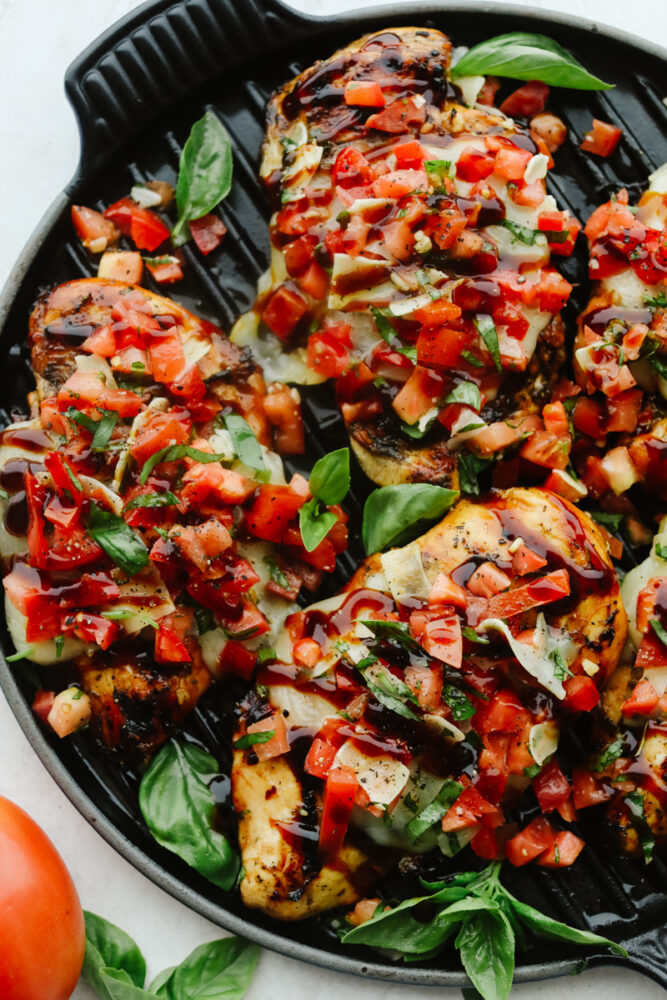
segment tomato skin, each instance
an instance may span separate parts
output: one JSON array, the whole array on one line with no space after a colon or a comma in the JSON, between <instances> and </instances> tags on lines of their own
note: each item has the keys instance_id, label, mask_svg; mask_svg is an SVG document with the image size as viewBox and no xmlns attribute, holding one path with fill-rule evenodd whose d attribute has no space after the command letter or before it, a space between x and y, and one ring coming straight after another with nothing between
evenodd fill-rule
<instances>
[{"instance_id":1,"label":"tomato skin","mask_svg":"<svg viewBox=\"0 0 667 1000\"><path fill-rule=\"evenodd\" d=\"M590 711L599 703L600 697L599 692L595 684L590 677L583 675L577 675L568 679L564 685L566 693L566 704L569 709L576 711Z\"/></svg>"},{"instance_id":2,"label":"tomato skin","mask_svg":"<svg viewBox=\"0 0 667 1000\"><path fill-rule=\"evenodd\" d=\"M85 941L83 914L76 890L64 863L50 840L28 814L6 798L0 797L0 996L5 1000L67 1000L74 990L82 967Z\"/></svg>"},{"instance_id":3,"label":"tomato skin","mask_svg":"<svg viewBox=\"0 0 667 1000\"><path fill-rule=\"evenodd\" d=\"M552 812L564 804L570 798L570 786L557 760L553 758L532 781L532 785L542 812L547 813Z\"/></svg>"},{"instance_id":4,"label":"tomato skin","mask_svg":"<svg viewBox=\"0 0 667 1000\"><path fill-rule=\"evenodd\" d=\"M594 118L591 130L585 134L584 138L579 147L586 152L603 157L608 157L614 150L622 134L622 130L608 123Z\"/></svg>"},{"instance_id":5,"label":"tomato skin","mask_svg":"<svg viewBox=\"0 0 667 1000\"><path fill-rule=\"evenodd\" d=\"M542 816L538 816L529 823L527 827L508 842L506 846L507 859L516 867L521 867L538 856L548 851L556 841L557 833L548 820Z\"/></svg>"},{"instance_id":6,"label":"tomato skin","mask_svg":"<svg viewBox=\"0 0 667 1000\"><path fill-rule=\"evenodd\" d=\"M511 117L517 116L522 117L530 117L543 111L549 94L549 86L539 81L529 81L510 94L500 105L500 110Z\"/></svg>"}]
</instances>

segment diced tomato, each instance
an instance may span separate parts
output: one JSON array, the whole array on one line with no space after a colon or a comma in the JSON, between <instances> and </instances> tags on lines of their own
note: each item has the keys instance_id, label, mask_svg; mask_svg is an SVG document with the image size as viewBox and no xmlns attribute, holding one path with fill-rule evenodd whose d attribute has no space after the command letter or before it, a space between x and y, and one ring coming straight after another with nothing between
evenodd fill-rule
<instances>
[{"instance_id":1,"label":"diced tomato","mask_svg":"<svg viewBox=\"0 0 667 1000\"><path fill-rule=\"evenodd\" d=\"M253 744L251 750L260 761L267 760L283 754L289 751L285 721L281 711L274 711L271 715L248 726L246 731L250 735L260 733L272 732L275 734L266 742Z\"/></svg>"},{"instance_id":2,"label":"diced tomato","mask_svg":"<svg viewBox=\"0 0 667 1000\"><path fill-rule=\"evenodd\" d=\"M622 133L621 129L610 124L594 118L593 121L592 129L586 133L580 147L586 152L604 157L608 157L613 151L618 143Z\"/></svg>"},{"instance_id":3,"label":"diced tomato","mask_svg":"<svg viewBox=\"0 0 667 1000\"><path fill-rule=\"evenodd\" d=\"M570 256L573 251L577 237L582 228L581 223L566 212L542 212L538 218L538 229L546 234L552 254L564 256Z\"/></svg>"},{"instance_id":4,"label":"diced tomato","mask_svg":"<svg viewBox=\"0 0 667 1000\"><path fill-rule=\"evenodd\" d=\"M142 466L150 456L170 445L185 443L189 439L190 429L189 422L183 419L178 419L173 412L164 413L157 411L151 411L142 418L142 425L133 444L130 448L130 453L138 465Z\"/></svg>"},{"instance_id":5,"label":"diced tomato","mask_svg":"<svg viewBox=\"0 0 667 1000\"><path fill-rule=\"evenodd\" d=\"M148 209L142 208L129 198L123 198L109 207L104 214L105 218L110 219L120 231L131 238L137 248L153 252L170 236L169 230L156 213Z\"/></svg>"},{"instance_id":6,"label":"diced tomato","mask_svg":"<svg viewBox=\"0 0 667 1000\"><path fill-rule=\"evenodd\" d=\"M585 842L570 831L563 831L558 833L554 842L537 860L537 864L543 867L554 868L562 868L571 866L584 848Z\"/></svg>"},{"instance_id":7,"label":"diced tomato","mask_svg":"<svg viewBox=\"0 0 667 1000\"><path fill-rule=\"evenodd\" d=\"M319 845L322 852L326 855L336 854L341 848L349 823L350 816L353 808L358 785L356 776L352 768L344 765L332 768L327 775L324 796L323 810L321 820Z\"/></svg>"},{"instance_id":8,"label":"diced tomato","mask_svg":"<svg viewBox=\"0 0 667 1000\"><path fill-rule=\"evenodd\" d=\"M482 734L495 733L521 733L530 721L530 714L513 692L505 688L501 688L493 693L488 702L480 706L474 720L474 725Z\"/></svg>"},{"instance_id":9,"label":"diced tomato","mask_svg":"<svg viewBox=\"0 0 667 1000\"><path fill-rule=\"evenodd\" d=\"M488 609L490 617L497 618L509 618L522 613L532 608L537 607L557 601L570 594L570 580L567 570L560 569L514 589L490 596Z\"/></svg>"},{"instance_id":10,"label":"diced tomato","mask_svg":"<svg viewBox=\"0 0 667 1000\"><path fill-rule=\"evenodd\" d=\"M252 504L245 514L245 522L250 533L259 538L277 543L282 542L289 525L305 502L305 498L292 490L289 486L277 485L263 485L258 488L257 494Z\"/></svg>"},{"instance_id":11,"label":"diced tomato","mask_svg":"<svg viewBox=\"0 0 667 1000\"><path fill-rule=\"evenodd\" d=\"M555 757L544 765L541 771L532 781L532 786L538 800L540 808L543 813L550 813L562 806L569 798L571 790L569 783Z\"/></svg>"},{"instance_id":12,"label":"diced tomato","mask_svg":"<svg viewBox=\"0 0 667 1000\"><path fill-rule=\"evenodd\" d=\"M449 615L427 623L421 641L423 647L429 655L457 669L461 667L462 659L462 637L460 620L458 615Z\"/></svg>"},{"instance_id":13,"label":"diced tomato","mask_svg":"<svg viewBox=\"0 0 667 1000\"><path fill-rule=\"evenodd\" d=\"M603 404L588 396L579 396L576 401L572 416L573 425L577 431L590 437L594 440L599 440L605 437L606 430Z\"/></svg>"},{"instance_id":14,"label":"diced tomato","mask_svg":"<svg viewBox=\"0 0 667 1000\"><path fill-rule=\"evenodd\" d=\"M500 105L500 110L505 114L511 117L529 118L543 111L549 94L549 87L540 81L529 81L512 92Z\"/></svg>"},{"instance_id":15,"label":"diced tomato","mask_svg":"<svg viewBox=\"0 0 667 1000\"><path fill-rule=\"evenodd\" d=\"M171 284L182 280L184 276L181 262L176 258L166 256L163 258L156 258L154 262L147 260L145 262L146 266L154 280L159 284Z\"/></svg>"},{"instance_id":16,"label":"diced tomato","mask_svg":"<svg viewBox=\"0 0 667 1000\"><path fill-rule=\"evenodd\" d=\"M545 481L544 488L574 503L577 502L587 495L588 491L582 481L575 478L563 470L555 469L550 474Z\"/></svg>"},{"instance_id":17,"label":"diced tomato","mask_svg":"<svg viewBox=\"0 0 667 1000\"><path fill-rule=\"evenodd\" d=\"M466 229L468 222L467 216L456 208L442 208L438 214L431 215L424 224L423 230L441 250L450 250L458 241ZM449 316L442 319L445 323L457 316ZM445 302L449 300L440 299L435 301ZM426 322L431 323L430 317Z\"/></svg>"},{"instance_id":18,"label":"diced tomato","mask_svg":"<svg viewBox=\"0 0 667 1000\"><path fill-rule=\"evenodd\" d=\"M104 217L102 213L83 206L73 205L71 211L72 220L77 234L85 246L96 252L105 250L108 244L115 242L119 235L118 230L112 221Z\"/></svg>"},{"instance_id":19,"label":"diced tomato","mask_svg":"<svg viewBox=\"0 0 667 1000\"><path fill-rule=\"evenodd\" d=\"M42 723L46 724L47 718L55 700L55 692L44 690L40 688L35 693L32 705L32 710L38 717Z\"/></svg>"},{"instance_id":20,"label":"diced tomato","mask_svg":"<svg viewBox=\"0 0 667 1000\"><path fill-rule=\"evenodd\" d=\"M332 170L332 178L335 185L345 189L365 186L371 184L376 175L374 170L364 155L354 147L346 146L338 154Z\"/></svg>"},{"instance_id":21,"label":"diced tomato","mask_svg":"<svg viewBox=\"0 0 667 1000\"><path fill-rule=\"evenodd\" d=\"M298 665L311 668L315 667L322 657L322 649L320 645L316 640L307 637L301 639L294 644L293 651L294 662Z\"/></svg>"},{"instance_id":22,"label":"diced tomato","mask_svg":"<svg viewBox=\"0 0 667 1000\"><path fill-rule=\"evenodd\" d=\"M624 391L612 398L607 399L607 407L608 417L606 423L606 429L608 433L617 432L633 433L637 428L643 401L643 391L637 388Z\"/></svg>"},{"instance_id":23,"label":"diced tomato","mask_svg":"<svg viewBox=\"0 0 667 1000\"><path fill-rule=\"evenodd\" d=\"M465 608L468 597L466 590L458 584L455 583L448 574L440 572L435 579L429 593L428 602L430 605L437 604L451 604L461 608Z\"/></svg>"},{"instance_id":24,"label":"diced tomato","mask_svg":"<svg viewBox=\"0 0 667 1000\"><path fill-rule=\"evenodd\" d=\"M82 344L82 348L87 351L98 356L108 358L112 357L116 352L116 339L112 324L106 325L97 327L94 331Z\"/></svg>"},{"instance_id":25,"label":"diced tomato","mask_svg":"<svg viewBox=\"0 0 667 1000\"><path fill-rule=\"evenodd\" d=\"M366 127L394 134L400 134L408 131L411 125L420 125L424 123L426 116L425 106L417 107L413 97L399 98L395 100L381 111L370 116L366 121Z\"/></svg>"},{"instance_id":26,"label":"diced tomato","mask_svg":"<svg viewBox=\"0 0 667 1000\"><path fill-rule=\"evenodd\" d=\"M219 246L227 232L227 227L219 217L212 212L188 223L192 237L199 251L204 255L208 255Z\"/></svg>"},{"instance_id":27,"label":"diced tomato","mask_svg":"<svg viewBox=\"0 0 667 1000\"><path fill-rule=\"evenodd\" d=\"M272 294L262 313L262 318L272 331L283 341L287 340L298 324L307 313L309 308L305 299L295 290L284 284Z\"/></svg>"},{"instance_id":28,"label":"diced tomato","mask_svg":"<svg viewBox=\"0 0 667 1000\"><path fill-rule=\"evenodd\" d=\"M176 332L167 331L162 335L153 337L148 346L148 354L151 365L153 377L158 383L169 383L175 381L184 371L186 364L185 356L181 339Z\"/></svg>"},{"instance_id":29,"label":"diced tomato","mask_svg":"<svg viewBox=\"0 0 667 1000\"><path fill-rule=\"evenodd\" d=\"M318 737L314 740L306 757L304 767L306 772L318 778L325 779L330 771L336 752L336 748L330 743Z\"/></svg>"},{"instance_id":30,"label":"diced tomato","mask_svg":"<svg viewBox=\"0 0 667 1000\"><path fill-rule=\"evenodd\" d=\"M569 431L569 425L568 416L563 403L559 401L557 402L549 403L544 406L542 412L542 416L546 430L552 434L557 435L566 435Z\"/></svg>"},{"instance_id":31,"label":"diced tomato","mask_svg":"<svg viewBox=\"0 0 667 1000\"><path fill-rule=\"evenodd\" d=\"M414 311L411 315L412 319L427 327L439 327L460 317L462 308L443 296Z\"/></svg>"},{"instance_id":32,"label":"diced tomato","mask_svg":"<svg viewBox=\"0 0 667 1000\"><path fill-rule=\"evenodd\" d=\"M522 576L535 572L547 565L547 560L542 556L535 552L523 543L512 555L512 566L517 575Z\"/></svg>"},{"instance_id":33,"label":"diced tomato","mask_svg":"<svg viewBox=\"0 0 667 1000\"><path fill-rule=\"evenodd\" d=\"M398 169L419 169L425 160L428 159L428 155L419 141L414 140L401 143L393 148L393 153L396 159Z\"/></svg>"},{"instance_id":34,"label":"diced tomato","mask_svg":"<svg viewBox=\"0 0 667 1000\"><path fill-rule=\"evenodd\" d=\"M506 843L506 857L515 867L521 867L549 849L556 841L557 833L549 821L544 816L538 816L530 822L526 828Z\"/></svg>"},{"instance_id":35,"label":"diced tomato","mask_svg":"<svg viewBox=\"0 0 667 1000\"><path fill-rule=\"evenodd\" d=\"M646 679L642 679L637 683L628 699L624 701L621 707L622 712L627 718L636 715L649 716L657 706L659 700L659 696L650 681Z\"/></svg>"},{"instance_id":36,"label":"diced tomato","mask_svg":"<svg viewBox=\"0 0 667 1000\"><path fill-rule=\"evenodd\" d=\"M520 183L514 189L510 189L510 196L515 204L526 207L537 208L543 203L545 196L544 182L541 179L530 184Z\"/></svg>"},{"instance_id":37,"label":"diced tomato","mask_svg":"<svg viewBox=\"0 0 667 1000\"><path fill-rule=\"evenodd\" d=\"M431 410L439 399L443 390L443 381L440 375L423 366L417 365L412 373L392 401L392 407L401 420L410 425L414 424Z\"/></svg>"},{"instance_id":38,"label":"diced tomato","mask_svg":"<svg viewBox=\"0 0 667 1000\"><path fill-rule=\"evenodd\" d=\"M422 170L404 169L389 172L377 178L373 183L372 187L374 196L380 198L398 199L416 190L422 190L426 188L427 180L426 173Z\"/></svg>"},{"instance_id":39,"label":"diced tomato","mask_svg":"<svg viewBox=\"0 0 667 1000\"><path fill-rule=\"evenodd\" d=\"M283 249L283 254L287 271L290 276L297 277L304 272L313 259L313 252L318 242L317 237L311 234L306 234L286 244Z\"/></svg>"},{"instance_id":40,"label":"diced tomato","mask_svg":"<svg viewBox=\"0 0 667 1000\"><path fill-rule=\"evenodd\" d=\"M386 103L385 97L379 84L375 81L350 81L345 88L344 97L345 103L350 106L369 107L385 107Z\"/></svg>"},{"instance_id":41,"label":"diced tomato","mask_svg":"<svg viewBox=\"0 0 667 1000\"><path fill-rule=\"evenodd\" d=\"M326 378L338 377L348 368L350 361L350 356L346 346L325 329L310 336L308 340L307 353L307 365L313 371Z\"/></svg>"},{"instance_id":42,"label":"diced tomato","mask_svg":"<svg viewBox=\"0 0 667 1000\"><path fill-rule=\"evenodd\" d=\"M568 678L564 685L566 694L565 703L568 708L575 711L590 711L599 703L600 695L596 685L590 677L583 675L579 675Z\"/></svg>"},{"instance_id":43,"label":"diced tomato","mask_svg":"<svg viewBox=\"0 0 667 1000\"><path fill-rule=\"evenodd\" d=\"M442 819L442 828L444 832L451 832L477 825L486 816L496 816L499 811L496 806L487 801L475 787L465 788Z\"/></svg>"},{"instance_id":44,"label":"diced tomato","mask_svg":"<svg viewBox=\"0 0 667 1000\"><path fill-rule=\"evenodd\" d=\"M444 327L433 327L429 326L421 331L418 337L416 347L419 364L448 369L460 366L462 351L468 347L472 336L465 331Z\"/></svg>"},{"instance_id":45,"label":"diced tomato","mask_svg":"<svg viewBox=\"0 0 667 1000\"><path fill-rule=\"evenodd\" d=\"M577 810L600 804L612 797L613 791L605 786L598 776L586 768L575 766L572 773L573 799L574 805Z\"/></svg>"},{"instance_id":46,"label":"diced tomato","mask_svg":"<svg viewBox=\"0 0 667 1000\"><path fill-rule=\"evenodd\" d=\"M101 616L84 612L79 612L74 615L73 620L67 619L63 626L63 631L72 632L84 642L94 642L102 649L106 650L121 633L119 625Z\"/></svg>"},{"instance_id":47,"label":"diced tomato","mask_svg":"<svg viewBox=\"0 0 667 1000\"><path fill-rule=\"evenodd\" d=\"M468 580L466 586L469 591L479 597L489 598L502 592L510 586L511 581L505 572L490 562L484 562L477 567Z\"/></svg>"},{"instance_id":48,"label":"diced tomato","mask_svg":"<svg viewBox=\"0 0 667 1000\"><path fill-rule=\"evenodd\" d=\"M305 448L304 431L299 399L288 387L279 383L273 383L268 388L268 392L264 399L264 410L267 418L274 428L274 447L282 455L295 454L303 454Z\"/></svg>"},{"instance_id":49,"label":"diced tomato","mask_svg":"<svg viewBox=\"0 0 667 1000\"><path fill-rule=\"evenodd\" d=\"M461 153L456 164L457 175L460 179L469 183L475 183L490 176L495 170L495 156L485 150L479 150L472 146L466 146Z\"/></svg>"},{"instance_id":50,"label":"diced tomato","mask_svg":"<svg viewBox=\"0 0 667 1000\"><path fill-rule=\"evenodd\" d=\"M185 645L175 630L166 626L161 623L155 635L155 647L154 651L156 663L177 663L190 662L192 658Z\"/></svg>"},{"instance_id":51,"label":"diced tomato","mask_svg":"<svg viewBox=\"0 0 667 1000\"><path fill-rule=\"evenodd\" d=\"M511 445L523 439L526 435L542 428L542 423L537 414L528 414L528 415L507 420L496 421L476 432L474 440L475 452L481 455L493 455L505 449ZM503 462L500 467L510 466L508 462ZM515 479L508 485L515 485Z\"/></svg>"},{"instance_id":52,"label":"diced tomato","mask_svg":"<svg viewBox=\"0 0 667 1000\"><path fill-rule=\"evenodd\" d=\"M511 181L515 181L523 178L525 168L532 157L532 153L519 147L511 147L501 146L497 153L495 158L494 173Z\"/></svg>"},{"instance_id":53,"label":"diced tomato","mask_svg":"<svg viewBox=\"0 0 667 1000\"><path fill-rule=\"evenodd\" d=\"M569 455L572 442L569 434L555 435L546 430L537 430L532 435L523 445L520 451L521 457L542 467L550 468L565 469L569 462Z\"/></svg>"},{"instance_id":54,"label":"diced tomato","mask_svg":"<svg viewBox=\"0 0 667 1000\"><path fill-rule=\"evenodd\" d=\"M643 636L635 661L635 667L643 669L667 666L667 648L652 632L648 632Z\"/></svg>"},{"instance_id":55,"label":"diced tomato","mask_svg":"<svg viewBox=\"0 0 667 1000\"><path fill-rule=\"evenodd\" d=\"M499 857L499 847L497 835L493 829L482 827L475 835L470 842L470 846L476 856L486 860L493 860Z\"/></svg>"}]
</instances>

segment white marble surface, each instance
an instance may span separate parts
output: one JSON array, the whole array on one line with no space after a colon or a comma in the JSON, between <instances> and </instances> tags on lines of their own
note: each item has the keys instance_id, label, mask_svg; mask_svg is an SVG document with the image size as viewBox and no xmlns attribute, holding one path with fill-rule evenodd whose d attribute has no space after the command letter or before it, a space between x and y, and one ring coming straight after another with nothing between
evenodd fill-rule
<instances>
[{"instance_id":1,"label":"white marble surface","mask_svg":"<svg viewBox=\"0 0 667 1000\"><path fill-rule=\"evenodd\" d=\"M72 176L78 156L78 132L62 87L63 74L72 57L118 18L137 5L127 0L0 0L0 286L5 280L21 248L51 202ZM0 792L23 806L48 832L71 870L84 906L120 924L136 938L148 958L149 976L179 960L200 943L220 936L220 930L165 894L116 854L76 811L43 768L0 694ZM274 1000L308 1000L315 994L323 1000L332 1000L350 988L360 1000L397 1000L409 992L399 986L357 980L298 963L268 952L262 955L248 1000L269 996ZM522 1000L561 1000L565 997L620 1000L641 995L644 1000L656 1000L664 991L635 973L601 968L575 978L515 987L512 996ZM667 45L667 4L662 0L638 0L630 7L626 0L536 0L533 6L593 18ZM294 7L323 15L360 6L355 0L297 0ZM411 1000L431 1000L434 990L409 989ZM84 985L77 987L75 1000L91 1000L93 993Z\"/></svg>"}]
</instances>

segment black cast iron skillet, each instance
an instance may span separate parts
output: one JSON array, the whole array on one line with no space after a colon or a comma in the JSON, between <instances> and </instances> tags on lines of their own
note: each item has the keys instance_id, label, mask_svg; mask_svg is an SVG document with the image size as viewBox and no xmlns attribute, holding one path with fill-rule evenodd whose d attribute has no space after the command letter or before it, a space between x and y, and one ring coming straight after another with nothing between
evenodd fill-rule
<instances>
[{"instance_id":1,"label":"black cast iron skillet","mask_svg":"<svg viewBox=\"0 0 667 1000\"><path fill-rule=\"evenodd\" d=\"M563 43L592 71L617 85L610 93L553 90L549 106L567 121L571 135L550 180L552 192L581 218L623 183L637 196L650 171L667 159L667 53L650 44L591 23L503 4L433 3L406 12L397 5L325 20L295 14L275 0L160 0L143 6L110 29L75 61L66 75L66 88L81 128L82 154L76 177L50 209L18 261L0 300L1 400L5 418L25 406L25 393L34 386L25 349L28 317L36 297L45 287L93 273L95 266L74 236L68 214L71 202L103 206L126 194L136 180L161 177L174 182L180 150L191 125L209 106L221 116L234 140L235 183L220 212L229 230L222 248L205 262L187 247L187 278L174 297L227 327L253 302L255 283L268 258L268 208L255 176L268 94L309 64L365 32L399 24L433 25L451 36L455 44L471 44L510 30L543 31ZM453 951L421 965L382 964L370 950L343 948L321 920L286 926L243 908L237 895L223 893L154 842L143 825L137 806L138 773L121 771L92 751L85 733L61 742L41 729L30 709L32 689L28 678L1 659L0 681L13 711L45 766L82 814L129 861L172 895L223 927L291 957L339 970L407 984L461 986L466 982ZM599 815L589 809L580 826L588 845L573 871L507 870L504 877L512 892L558 918L620 940L630 952L627 961L542 940L519 958L516 980L532 980L574 972L585 957L589 965L613 962L641 971L667 987L667 870L660 856L648 867L620 857L602 835ZM228 794L229 740L226 720L234 693L221 687L207 695L188 723L187 734L208 746L222 766L215 793L223 803ZM304 394L309 443L308 467L319 454L347 442L330 393L323 387ZM623 140L609 161L583 156L577 146L593 115L623 126ZM333 591L349 576L362 552L357 537L330 586ZM355 524L369 485L358 471L350 511ZM587 273L582 250L565 265L569 279ZM566 754L581 756L583 732L567 734ZM588 295L586 284L576 290L568 312L571 321ZM5 631L3 645L12 650Z\"/></svg>"}]
</instances>

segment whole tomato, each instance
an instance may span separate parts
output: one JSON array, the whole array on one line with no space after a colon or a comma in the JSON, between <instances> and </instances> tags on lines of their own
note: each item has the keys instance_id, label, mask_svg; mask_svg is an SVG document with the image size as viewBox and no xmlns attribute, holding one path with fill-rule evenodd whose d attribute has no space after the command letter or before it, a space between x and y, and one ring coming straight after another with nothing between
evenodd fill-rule
<instances>
[{"instance_id":1,"label":"whole tomato","mask_svg":"<svg viewBox=\"0 0 667 1000\"><path fill-rule=\"evenodd\" d=\"M74 990L82 967L85 943L85 931L82 910L74 884L64 863L52 843L38 825L21 808L0 796L0 997L4 1000L67 1000Z\"/></svg>"}]
</instances>

